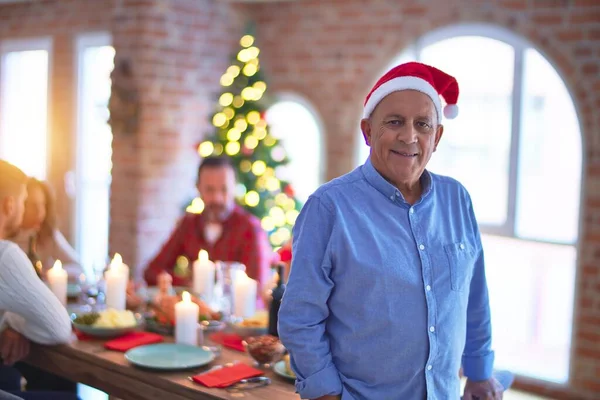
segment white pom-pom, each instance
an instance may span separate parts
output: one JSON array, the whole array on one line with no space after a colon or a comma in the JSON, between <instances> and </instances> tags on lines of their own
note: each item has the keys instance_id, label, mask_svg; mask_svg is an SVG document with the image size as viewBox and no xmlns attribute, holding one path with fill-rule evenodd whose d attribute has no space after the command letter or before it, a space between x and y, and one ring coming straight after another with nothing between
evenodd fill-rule
<instances>
[{"instance_id":1,"label":"white pom-pom","mask_svg":"<svg viewBox=\"0 0 600 400\"><path fill-rule=\"evenodd\" d=\"M459 110L457 105L455 104L449 104L445 106L443 111L444 115L447 119L453 119L457 117Z\"/></svg>"}]
</instances>

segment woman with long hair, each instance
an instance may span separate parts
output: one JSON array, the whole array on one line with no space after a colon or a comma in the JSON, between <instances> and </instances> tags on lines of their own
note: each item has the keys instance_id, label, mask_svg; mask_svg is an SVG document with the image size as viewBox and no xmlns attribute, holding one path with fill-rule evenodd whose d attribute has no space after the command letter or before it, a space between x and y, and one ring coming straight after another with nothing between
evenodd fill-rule
<instances>
[{"instance_id":1,"label":"woman with long hair","mask_svg":"<svg viewBox=\"0 0 600 400\"><path fill-rule=\"evenodd\" d=\"M55 196L51 187L48 183L30 177L27 186L28 195L25 205L25 210L20 232L12 240L18 244L29 257L35 265L38 273L41 277L45 277L46 272L53 266L56 260L60 260L68 274L71 281L76 281L83 272L77 253L57 228L57 215L55 205Z\"/></svg>"}]
</instances>

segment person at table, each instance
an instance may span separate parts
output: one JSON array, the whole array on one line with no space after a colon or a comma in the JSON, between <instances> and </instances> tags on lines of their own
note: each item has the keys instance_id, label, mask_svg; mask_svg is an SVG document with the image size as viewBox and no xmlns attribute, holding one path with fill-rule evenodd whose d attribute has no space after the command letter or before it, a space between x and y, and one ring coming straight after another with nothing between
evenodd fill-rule
<instances>
[{"instance_id":1,"label":"person at table","mask_svg":"<svg viewBox=\"0 0 600 400\"><path fill-rule=\"evenodd\" d=\"M6 239L16 233L21 225L27 193L27 177L20 169L4 160L0 160L0 356L3 366L2 376L15 371L5 369L26 357L30 347L30 341L42 344L52 345L70 342L71 336L71 321L66 310L57 298L43 282L39 279L25 253L14 243Z\"/></svg>"},{"instance_id":2,"label":"person at table","mask_svg":"<svg viewBox=\"0 0 600 400\"><path fill-rule=\"evenodd\" d=\"M296 388L302 399L460 399L459 369L461 365L467 378L464 399L502 399L502 386L492 377L494 354L491 345L491 322L483 252L478 226L469 193L457 180L428 172L425 168L443 135L441 95L452 111L458 98L458 84L453 77L431 66L413 62L394 67L379 80L366 98L361 128L371 155L361 167L320 187L304 205L293 230L293 254L291 270L279 315L279 336L291 355L291 366L297 377Z\"/></svg>"},{"instance_id":3,"label":"person at table","mask_svg":"<svg viewBox=\"0 0 600 400\"><path fill-rule=\"evenodd\" d=\"M57 228L57 215L55 205L55 196L51 187L47 182L40 181L34 178L29 178L27 185L27 197L22 225L17 235L12 238L30 258L34 257L41 261L43 277L53 265L55 261L59 260L63 263L63 267L68 273L70 281L76 281L83 272L76 252Z\"/></svg>"},{"instance_id":4,"label":"person at table","mask_svg":"<svg viewBox=\"0 0 600 400\"><path fill-rule=\"evenodd\" d=\"M199 251L203 249L207 251L210 259L214 261L225 261L238 262L245 265L247 275L261 284L266 283L269 277L272 252L266 233L262 228L259 219L254 216L235 203L236 174L230 158L224 157L208 157L203 160L199 166L197 178L197 188L204 203L204 211L200 214L186 214L181 220L166 243L146 268L144 275L146 282L150 285L156 285L158 275L164 270L172 274L174 287L189 285L191 276L178 276L174 268L179 257L184 256L190 261L188 270L191 275L191 263L198 258Z\"/></svg>"}]
</instances>

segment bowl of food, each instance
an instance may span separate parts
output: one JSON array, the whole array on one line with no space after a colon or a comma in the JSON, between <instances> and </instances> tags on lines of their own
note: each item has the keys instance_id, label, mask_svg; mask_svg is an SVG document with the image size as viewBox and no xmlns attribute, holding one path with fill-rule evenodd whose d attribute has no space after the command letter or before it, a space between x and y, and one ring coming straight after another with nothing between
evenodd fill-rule
<instances>
[{"instance_id":1,"label":"bowl of food","mask_svg":"<svg viewBox=\"0 0 600 400\"><path fill-rule=\"evenodd\" d=\"M247 318L235 320L229 323L229 327L232 332L242 337L242 338L254 336L259 336L267 334L268 328L268 313L264 312L257 312L254 316Z\"/></svg>"},{"instance_id":2,"label":"bowl of food","mask_svg":"<svg viewBox=\"0 0 600 400\"><path fill-rule=\"evenodd\" d=\"M142 317L128 310L119 311L112 309L108 309L103 311L78 314L72 314L71 317L73 326L81 332L90 336L101 338L111 338L120 336L135 330L144 324Z\"/></svg>"},{"instance_id":3,"label":"bowl of food","mask_svg":"<svg viewBox=\"0 0 600 400\"><path fill-rule=\"evenodd\" d=\"M269 335L262 335L260 336L247 337L242 343L247 352L255 362L255 366L266 368L270 368L271 366L282 358L286 350L282 343L281 343L277 337Z\"/></svg>"}]
</instances>

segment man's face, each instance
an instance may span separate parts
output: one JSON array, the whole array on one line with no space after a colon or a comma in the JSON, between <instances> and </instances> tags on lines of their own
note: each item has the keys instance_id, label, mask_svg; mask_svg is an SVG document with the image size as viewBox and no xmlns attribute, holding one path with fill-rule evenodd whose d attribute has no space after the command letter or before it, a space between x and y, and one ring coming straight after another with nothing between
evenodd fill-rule
<instances>
[{"instance_id":1,"label":"man's face","mask_svg":"<svg viewBox=\"0 0 600 400\"><path fill-rule=\"evenodd\" d=\"M210 221L222 220L233 207L236 182L235 174L232 168L228 166L219 166L217 167L204 167L201 171L198 180L197 188L205 205L204 213Z\"/></svg>"},{"instance_id":2,"label":"man's face","mask_svg":"<svg viewBox=\"0 0 600 400\"><path fill-rule=\"evenodd\" d=\"M396 187L405 186L411 187L418 182L432 154L436 149L443 132L443 127L437 124L437 114L432 100L426 95L420 92L412 90L395 91L383 99L377 106L369 119L363 119L360 124L366 140L371 148L371 161L374 167L389 181Z\"/></svg>"},{"instance_id":3,"label":"man's face","mask_svg":"<svg viewBox=\"0 0 600 400\"><path fill-rule=\"evenodd\" d=\"M17 234L21 226L24 212L24 206L27 195L26 185L24 183L16 196L8 196L4 198L2 206L3 207L2 211L6 222L4 228L4 237L11 237Z\"/></svg>"}]
</instances>

